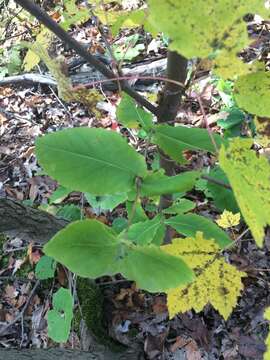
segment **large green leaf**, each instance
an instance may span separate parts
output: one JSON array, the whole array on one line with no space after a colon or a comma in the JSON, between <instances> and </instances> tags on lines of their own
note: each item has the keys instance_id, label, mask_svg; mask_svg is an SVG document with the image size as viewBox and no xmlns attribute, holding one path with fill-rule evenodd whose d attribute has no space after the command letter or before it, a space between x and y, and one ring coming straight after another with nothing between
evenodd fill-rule
<instances>
[{"instance_id":1,"label":"large green leaf","mask_svg":"<svg viewBox=\"0 0 270 360\"><path fill-rule=\"evenodd\" d=\"M167 125L160 125L155 127L155 131L154 142L168 155L173 159L181 163L186 162L182 154L184 150L203 150L215 153L215 147L211 140L207 130L198 128L189 128L184 126L180 126L174 127ZM220 147L222 140L220 136L216 134L213 135L217 147Z\"/></svg>"},{"instance_id":2,"label":"large green leaf","mask_svg":"<svg viewBox=\"0 0 270 360\"><path fill-rule=\"evenodd\" d=\"M140 124L145 130L149 130L153 124L153 116L152 114L137 106L136 102L128 95L124 93L122 97L121 101L117 108L116 115L119 122L124 126L132 128L137 128Z\"/></svg>"},{"instance_id":3,"label":"large green leaf","mask_svg":"<svg viewBox=\"0 0 270 360\"><path fill-rule=\"evenodd\" d=\"M49 311L47 316L48 322L48 334L50 338L57 342L66 342L68 339L70 331L72 316L73 318L73 299L71 294L68 289L61 288L53 295L53 309Z\"/></svg>"},{"instance_id":4,"label":"large green leaf","mask_svg":"<svg viewBox=\"0 0 270 360\"><path fill-rule=\"evenodd\" d=\"M179 192L186 192L192 189L196 181L200 176L200 172L196 171L189 171L178 175L169 177L165 175L160 172L153 173L148 175L142 182L140 190L140 196L151 196L167 194L171 194Z\"/></svg>"},{"instance_id":5,"label":"large green leaf","mask_svg":"<svg viewBox=\"0 0 270 360\"><path fill-rule=\"evenodd\" d=\"M162 291L184 283L190 282L193 278L193 273L185 264L182 260L175 258L163 253L157 246L148 246L144 247L134 245L130 242L120 238L116 239L111 229L96 220L85 220L75 222L69 225L64 229L58 232L44 247L44 252L58 261L80 276L94 278L106 275L111 275L120 272L129 279L136 281L141 288L151 291Z\"/></svg>"},{"instance_id":6,"label":"large green leaf","mask_svg":"<svg viewBox=\"0 0 270 360\"><path fill-rule=\"evenodd\" d=\"M159 292L174 288L182 284L186 284L192 282L194 279L194 275L192 270L179 258L173 256L169 256L158 248L153 246L143 247L136 246L128 251L127 255L124 258L121 267L123 275L129 279L132 279L136 281L138 287L153 292Z\"/></svg>"},{"instance_id":7,"label":"large green leaf","mask_svg":"<svg viewBox=\"0 0 270 360\"><path fill-rule=\"evenodd\" d=\"M111 229L96 220L85 220L72 223L62 230L57 233L45 246L44 249L45 254L52 257L80 276L94 278L104 275L108 275L113 272L112 267L113 264L117 259L121 244L117 240L112 234Z\"/></svg>"},{"instance_id":8,"label":"large green leaf","mask_svg":"<svg viewBox=\"0 0 270 360\"><path fill-rule=\"evenodd\" d=\"M257 115L261 117L270 117L270 107L269 96L270 80L270 76L269 72L260 71L255 73L242 76L238 78L235 84L234 94L238 105L249 113Z\"/></svg>"},{"instance_id":9,"label":"large green leaf","mask_svg":"<svg viewBox=\"0 0 270 360\"><path fill-rule=\"evenodd\" d=\"M111 194L128 191L133 187L136 176L146 177L146 167L144 159L131 147L127 143L120 135L114 132L102 129L78 128L64 130L39 138L36 143L36 151L38 160L48 174L65 186L72 189L92 193L98 195Z\"/></svg>"},{"instance_id":10,"label":"large green leaf","mask_svg":"<svg viewBox=\"0 0 270 360\"><path fill-rule=\"evenodd\" d=\"M270 167L268 159L263 156L258 157L255 151L250 149L253 143L252 139L238 139L231 140L229 147L227 148L222 147L219 159L221 167L228 177L241 212L255 239L258 245L262 247L265 232L264 231L265 227L270 224L270 205L269 201L270 197L270 187L269 183L270 175Z\"/></svg>"},{"instance_id":11,"label":"large green leaf","mask_svg":"<svg viewBox=\"0 0 270 360\"><path fill-rule=\"evenodd\" d=\"M186 214L184 215L179 215L170 218L165 221L166 224L174 228L175 230L184 235L187 236L195 237L198 231L203 233L205 239L214 239L217 244L222 248L223 248L231 244L232 242L228 235L222 230L212 221L204 217L194 214Z\"/></svg>"},{"instance_id":12,"label":"large green leaf","mask_svg":"<svg viewBox=\"0 0 270 360\"><path fill-rule=\"evenodd\" d=\"M128 238L136 244L141 245L147 245L151 243L155 238L157 234L159 231L163 232L163 237L165 233L165 227L164 223L163 218L161 215L157 215L156 217L151 220L136 223L131 226L128 231Z\"/></svg>"}]
</instances>

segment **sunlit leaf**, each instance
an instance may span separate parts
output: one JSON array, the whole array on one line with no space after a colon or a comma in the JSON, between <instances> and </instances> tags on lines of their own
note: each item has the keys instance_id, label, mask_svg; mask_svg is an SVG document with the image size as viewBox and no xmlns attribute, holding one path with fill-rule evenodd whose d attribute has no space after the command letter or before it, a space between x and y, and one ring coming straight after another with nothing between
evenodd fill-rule
<instances>
[{"instance_id":1,"label":"sunlit leaf","mask_svg":"<svg viewBox=\"0 0 270 360\"><path fill-rule=\"evenodd\" d=\"M150 14L150 21L155 25L158 30L164 32L171 40L170 48L175 50L187 58L199 57L204 58L209 56L215 54L216 70L224 77L230 77L236 74L243 73L248 65L241 63L237 55L249 42L245 24L243 18L248 13L255 13L263 16L267 14L263 0L206 0L176 0L172 1L168 0L149 0Z\"/></svg>"},{"instance_id":2,"label":"sunlit leaf","mask_svg":"<svg viewBox=\"0 0 270 360\"><path fill-rule=\"evenodd\" d=\"M226 174L229 180L233 190L241 212L255 239L258 245L262 247L264 235L264 228L268 225L270 225L270 206L269 202L270 194L270 187L269 183L270 175L270 166L268 160L263 156L258 157L255 151L251 150L252 140L238 139L231 140L229 148L222 147L219 159L221 167Z\"/></svg>"},{"instance_id":3,"label":"sunlit leaf","mask_svg":"<svg viewBox=\"0 0 270 360\"><path fill-rule=\"evenodd\" d=\"M40 56L34 51L30 49L29 49L26 54L24 58L24 67L25 71L31 71L35 66L39 64L40 60ZM50 44L52 40L52 33L47 28L43 27L39 34L36 37L35 43L40 45L47 49Z\"/></svg>"},{"instance_id":4,"label":"sunlit leaf","mask_svg":"<svg viewBox=\"0 0 270 360\"><path fill-rule=\"evenodd\" d=\"M234 89L235 96L238 106L242 108L249 113L257 115L261 117L270 117L270 111L269 92L265 90L270 88L270 73L261 71L254 73L245 75L238 78L235 84L235 91Z\"/></svg>"},{"instance_id":5,"label":"sunlit leaf","mask_svg":"<svg viewBox=\"0 0 270 360\"><path fill-rule=\"evenodd\" d=\"M232 212L225 210L224 211L216 222L219 226L225 229L238 225L240 221L240 213L233 214Z\"/></svg>"},{"instance_id":6,"label":"sunlit leaf","mask_svg":"<svg viewBox=\"0 0 270 360\"><path fill-rule=\"evenodd\" d=\"M237 303L237 300L243 288L241 278L245 276L244 272L239 271L233 266L227 263L220 255L220 249L213 240L205 240L201 233L197 233L195 238L178 239L174 239L172 244L162 246L163 250L171 255L178 256L186 262L194 271L197 276L194 282L186 286L181 286L171 290L167 291L167 301L170 318L173 318L176 314L185 312L193 309L197 312L202 311L205 305L209 303L223 316L226 321Z\"/></svg>"}]
</instances>

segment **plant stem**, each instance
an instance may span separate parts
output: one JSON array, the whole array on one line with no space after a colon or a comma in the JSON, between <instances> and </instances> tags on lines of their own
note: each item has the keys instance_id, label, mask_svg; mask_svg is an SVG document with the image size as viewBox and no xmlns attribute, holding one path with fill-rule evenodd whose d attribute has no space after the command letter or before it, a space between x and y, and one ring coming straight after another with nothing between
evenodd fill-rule
<instances>
[{"instance_id":1,"label":"plant stem","mask_svg":"<svg viewBox=\"0 0 270 360\"><path fill-rule=\"evenodd\" d=\"M167 78L173 81L166 81L162 94L160 102L159 102L157 119L159 124L168 123L172 123L175 119L177 115L178 110L181 103L181 99L185 89L180 85L175 82L185 83L187 75L187 59L180 55L175 52L168 51L167 62ZM159 148L160 158L160 166L165 170L165 174L172 177L175 173L175 163L166 157L164 153ZM172 196L165 194L161 196L159 206L160 210L164 209L170 206L172 202ZM169 228L167 228L164 240L164 243L170 243L171 239L171 236Z\"/></svg>"}]
</instances>

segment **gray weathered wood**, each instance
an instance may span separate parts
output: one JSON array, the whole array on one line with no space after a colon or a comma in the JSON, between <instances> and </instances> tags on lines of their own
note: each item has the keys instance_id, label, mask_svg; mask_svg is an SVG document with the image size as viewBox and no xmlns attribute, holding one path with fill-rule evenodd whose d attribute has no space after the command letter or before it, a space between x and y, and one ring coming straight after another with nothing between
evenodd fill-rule
<instances>
[{"instance_id":1,"label":"gray weathered wood","mask_svg":"<svg viewBox=\"0 0 270 360\"><path fill-rule=\"evenodd\" d=\"M123 353L116 353L108 351L100 352L87 352L78 350L56 349L30 349L24 350L4 349L0 349L0 359L3 360L76 360L137 360L142 359L138 353L127 351Z\"/></svg>"},{"instance_id":2,"label":"gray weathered wood","mask_svg":"<svg viewBox=\"0 0 270 360\"><path fill-rule=\"evenodd\" d=\"M122 71L124 76L132 77L134 79L129 81L132 86L139 91L154 91L158 88L155 87L156 79L139 79L139 77L151 77L162 76L165 74L166 64L166 59L159 59L148 63L148 61L136 64L132 66L123 67ZM22 83L37 83L55 87L57 86L57 82L48 74L43 75L36 73L27 73L20 75L6 77L0 80L0 86L4 85ZM83 85L106 79L104 76L94 69L89 66L84 68L84 71L71 73L70 76L73 85ZM107 82L101 84L102 89L111 91L118 90L118 84L115 82ZM100 87L96 83L95 87Z\"/></svg>"},{"instance_id":3,"label":"gray weathered wood","mask_svg":"<svg viewBox=\"0 0 270 360\"><path fill-rule=\"evenodd\" d=\"M30 207L11 199L4 198L0 198L0 233L6 233L19 236L25 240L30 240L42 244L46 243L56 232L60 230L68 224L68 222L62 219L57 218L46 212Z\"/></svg>"}]
</instances>

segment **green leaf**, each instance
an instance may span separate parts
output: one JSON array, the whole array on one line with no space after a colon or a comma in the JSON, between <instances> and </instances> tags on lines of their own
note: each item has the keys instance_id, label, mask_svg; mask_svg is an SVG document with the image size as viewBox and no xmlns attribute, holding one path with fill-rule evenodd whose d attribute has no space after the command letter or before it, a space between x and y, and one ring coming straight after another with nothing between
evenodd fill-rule
<instances>
[{"instance_id":1,"label":"green leaf","mask_svg":"<svg viewBox=\"0 0 270 360\"><path fill-rule=\"evenodd\" d=\"M138 42L139 38L139 34L135 34L125 38L125 42L124 44L120 44L116 43L112 45L112 49L115 57L117 61L124 61L131 60L139 55L142 50L144 50L145 46L143 43L135 44Z\"/></svg>"},{"instance_id":2,"label":"green leaf","mask_svg":"<svg viewBox=\"0 0 270 360\"><path fill-rule=\"evenodd\" d=\"M132 245L132 243L124 240L118 239L113 235L112 230L103 224L95 220L84 220L75 222L69 225L64 229L57 233L44 247L44 252L58 261L80 276L94 278L102 276L115 274L120 272L129 279L136 281L142 288L151 291L162 291L182 283L186 283L192 280L192 273L181 260L170 257L162 252L158 247L152 246L143 247Z\"/></svg>"},{"instance_id":3,"label":"green leaf","mask_svg":"<svg viewBox=\"0 0 270 360\"><path fill-rule=\"evenodd\" d=\"M187 212L195 208L196 206L197 205L193 202L187 199L181 199L177 201L175 201L175 203L173 205L168 208L164 209L162 212L165 214L182 214Z\"/></svg>"},{"instance_id":4,"label":"green leaf","mask_svg":"<svg viewBox=\"0 0 270 360\"><path fill-rule=\"evenodd\" d=\"M129 279L135 280L139 288L146 289L151 292L158 292L167 290L174 287L192 282L194 279L193 271L180 259L173 256L169 256L158 248L153 246L142 247L136 246L127 253L122 262L121 267L123 275Z\"/></svg>"},{"instance_id":5,"label":"green leaf","mask_svg":"<svg viewBox=\"0 0 270 360\"><path fill-rule=\"evenodd\" d=\"M90 13L88 8L86 7L81 7L77 5L76 4L75 0L64 0L65 11L63 12L62 17L63 19L60 24L64 30L68 30L73 24L80 24L86 22L90 17Z\"/></svg>"},{"instance_id":6,"label":"green leaf","mask_svg":"<svg viewBox=\"0 0 270 360\"><path fill-rule=\"evenodd\" d=\"M217 121L218 126L225 130L230 129L242 123L245 119L245 114L239 108L233 107L233 108L225 110L223 110L227 113L227 117L225 119L221 119Z\"/></svg>"},{"instance_id":7,"label":"green leaf","mask_svg":"<svg viewBox=\"0 0 270 360\"><path fill-rule=\"evenodd\" d=\"M258 245L262 247L265 233L265 227L270 224L270 204L269 206L270 192L269 182L270 176L270 169L269 160L263 156L258 156L256 152L250 149L253 143L251 139L236 139L232 140L227 148L222 147L219 158L221 168L226 173L231 185L242 215L250 229L253 236Z\"/></svg>"},{"instance_id":8,"label":"green leaf","mask_svg":"<svg viewBox=\"0 0 270 360\"><path fill-rule=\"evenodd\" d=\"M188 150L204 150L213 153L216 151L207 131L208 130L197 128L189 128L184 126L180 126L174 127L167 125L160 125L155 127L154 143L155 143L168 155L174 160L184 164L186 161L183 156L183 151ZM222 140L220 136L216 134L213 135L218 148L219 148L222 143Z\"/></svg>"},{"instance_id":9,"label":"green leaf","mask_svg":"<svg viewBox=\"0 0 270 360\"><path fill-rule=\"evenodd\" d=\"M70 331L72 316L73 318L73 301L71 293L68 289L61 288L53 295L53 310L48 311L48 336L52 339L57 342L66 342L68 339Z\"/></svg>"},{"instance_id":10,"label":"green leaf","mask_svg":"<svg viewBox=\"0 0 270 360\"><path fill-rule=\"evenodd\" d=\"M105 210L109 210L111 211L120 204L125 202L127 199L127 193L122 193L111 195L96 196L96 195L85 193L85 197L88 202L92 207L94 209L99 213Z\"/></svg>"},{"instance_id":11,"label":"green leaf","mask_svg":"<svg viewBox=\"0 0 270 360\"><path fill-rule=\"evenodd\" d=\"M112 230L102 223L95 220L85 220L72 223L62 230L57 233L45 246L44 249L45 254L52 257L56 260L61 263L80 276L94 278L104 275L108 275L112 273L112 266L117 259L120 246L120 244L112 234Z\"/></svg>"},{"instance_id":12,"label":"green leaf","mask_svg":"<svg viewBox=\"0 0 270 360\"><path fill-rule=\"evenodd\" d=\"M153 116L152 114L137 106L136 102L127 94L123 93L121 101L117 108L116 115L119 122L123 125L129 128L137 128L140 124L147 132L151 129L153 125Z\"/></svg>"},{"instance_id":13,"label":"green leaf","mask_svg":"<svg viewBox=\"0 0 270 360\"><path fill-rule=\"evenodd\" d=\"M270 111L269 92L265 90L270 88L270 73L261 71L254 73L245 75L238 78L235 84L235 98L238 106L242 108L248 112L262 117L270 117Z\"/></svg>"},{"instance_id":14,"label":"green leaf","mask_svg":"<svg viewBox=\"0 0 270 360\"><path fill-rule=\"evenodd\" d=\"M203 233L205 239L212 239L222 248L223 248L231 244L232 242L229 236L214 223L210 220L204 217L194 214L187 214L183 215L178 215L165 220L165 224L166 224L172 227L178 232L186 236L195 237L198 231Z\"/></svg>"},{"instance_id":15,"label":"green leaf","mask_svg":"<svg viewBox=\"0 0 270 360\"><path fill-rule=\"evenodd\" d=\"M60 203L73 191L71 190L66 188L60 185L52 194L49 199L50 204L56 203L54 204Z\"/></svg>"},{"instance_id":16,"label":"green leaf","mask_svg":"<svg viewBox=\"0 0 270 360\"><path fill-rule=\"evenodd\" d=\"M53 278L54 276L56 266L56 262L50 257L46 256L42 256L36 265L35 269L35 273L36 277L40 280L44 280L46 279Z\"/></svg>"},{"instance_id":17,"label":"green leaf","mask_svg":"<svg viewBox=\"0 0 270 360\"><path fill-rule=\"evenodd\" d=\"M128 201L126 203L126 207L128 214L128 219L132 219L131 223L133 224L139 222L145 221L149 219L148 218L144 211L140 202L137 202L135 205L135 210L134 212L133 205L134 207L134 202Z\"/></svg>"},{"instance_id":18,"label":"green leaf","mask_svg":"<svg viewBox=\"0 0 270 360\"><path fill-rule=\"evenodd\" d=\"M81 209L77 206L73 204L68 204L70 205L65 205L59 208L59 209L56 214L57 216L69 221L73 221L80 220L82 216Z\"/></svg>"},{"instance_id":19,"label":"green leaf","mask_svg":"<svg viewBox=\"0 0 270 360\"><path fill-rule=\"evenodd\" d=\"M141 245L146 245L150 244L154 240L156 236L159 231L162 232L164 238L165 232L165 227L164 223L163 218L161 215L157 215L156 217L151 220L136 223L131 226L128 231L128 238L136 244ZM159 234L159 236L163 236L161 235Z\"/></svg>"},{"instance_id":20,"label":"green leaf","mask_svg":"<svg viewBox=\"0 0 270 360\"><path fill-rule=\"evenodd\" d=\"M207 181L207 189L210 191L213 198L213 201L215 205L218 209L222 211L226 209L234 213L240 212L235 198L232 190L223 187L214 183ZM230 186L228 179L225 174L220 168L221 167L214 167L209 173L209 177L213 178L213 179L221 181L226 184Z\"/></svg>"},{"instance_id":21,"label":"green leaf","mask_svg":"<svg viewBox=\"0 0 270 360\"><path fill-rule=\"evenodd\" d=\"M160 172L150 173L142 182L140 190L140 196L151 196L167 194L172 194L178 192L187 192L193 188L196 181L200 177L200 172L196 171L190 171L185 173L170 177L162 174L161 170Z\"/></svg>"},{"instance_id":22,"label":"green leaf","mask_svg":"<svg viewBox=\"0 0 270 360\"><path fill-rule=\"evenodd\" d=\"M126 142L119 134L102 129L91 128L75 128L64 130L39 138L36 143L36 151L38 160L48 174L57 180L64 186L79 191L92 193L98 195L112 194L122 192L126 192L134 187L135 178L138 176L142 177L146 177L146 165L143 157L132 148Z\"/></svg>"},{"instance_id":23,"label":"green leaf","mask_svg":"<svg viewBox=\"0 0 270 360\"><path fill-rule=\"evenodd\" d=\"M114 231L118 234L119 234L124 230L127 228L128 224L128 223L127 219L122 217L118 217L113 220L112 227Z\"/></svg>"}]
</instances>

